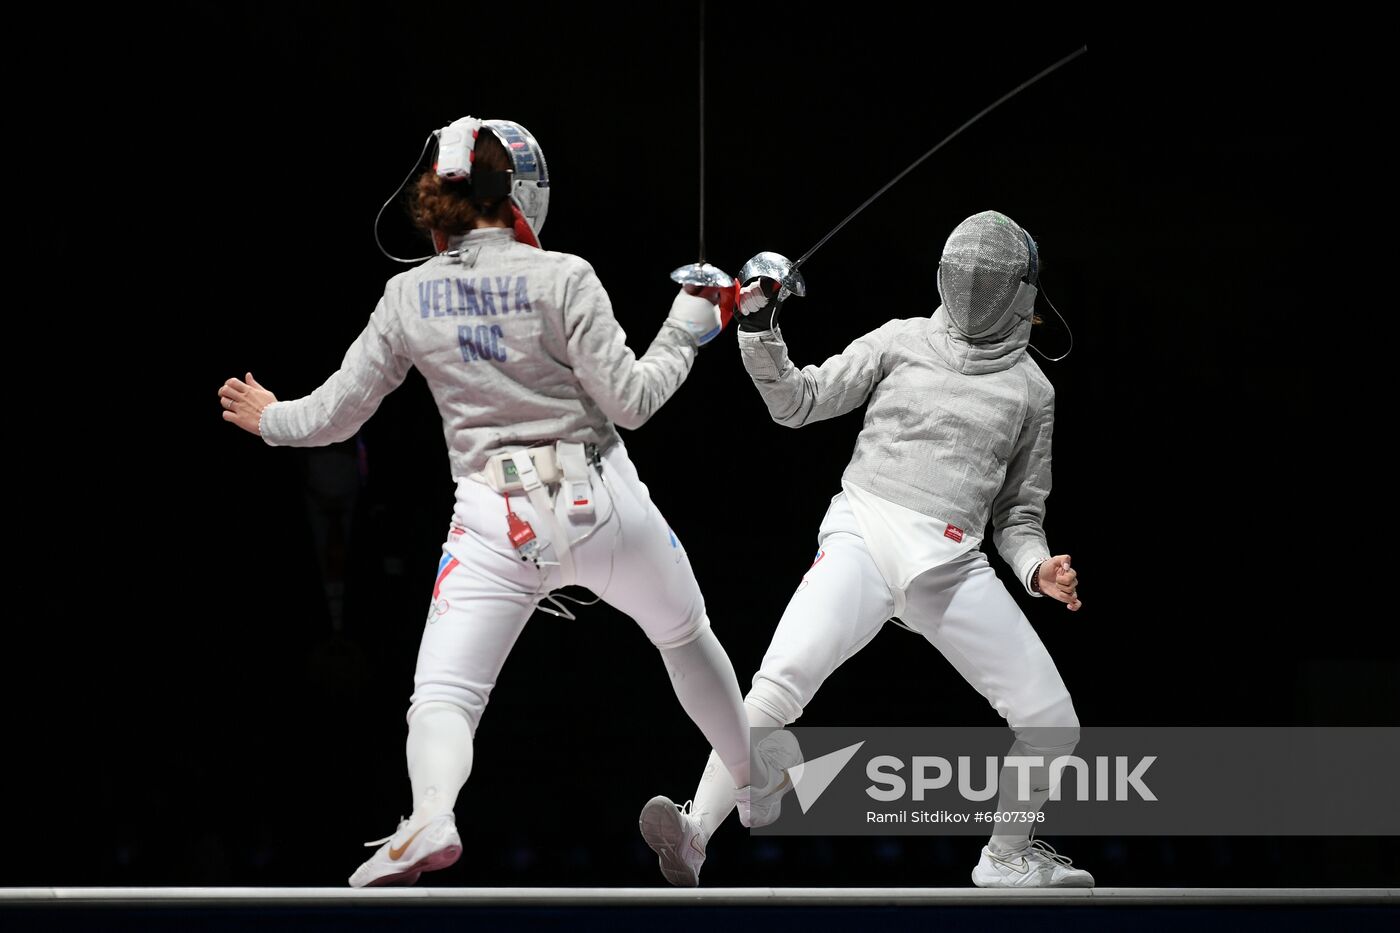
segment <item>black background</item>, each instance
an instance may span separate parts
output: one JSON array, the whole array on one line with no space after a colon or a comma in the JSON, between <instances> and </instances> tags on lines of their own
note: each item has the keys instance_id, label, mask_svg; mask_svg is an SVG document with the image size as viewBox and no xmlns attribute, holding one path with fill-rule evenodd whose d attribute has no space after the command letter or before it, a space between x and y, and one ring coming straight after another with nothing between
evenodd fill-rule
<instances>
[{"instance_id":1,"label":"black background","mask_svg":"<svg viewBox=\"0 0 1400 933\"><path fill-rule=\"evenodd\" d=\"M55 360L12 422L36 439L15 509L34 545L10 565L16 610L11 654L17 811L27 847L4 848L4 884L339 884L410 806L401 748L417 640L453 494L437 412L416 372L360 433L367 478L353 498L342 631L333 633L308 504L309 454L267 447L219 420L217 386L249 369L283 399L306 394L332 372L397 268L376 251L370 224L432 129L466 113L519 120L542 141L554 183L544 246L585 256L596 268L637 351L656 333L674 290L666 273L697 256L696 10L427 9L203 3L119 23L52 23L82 35L80 92L43 89L50 128L31 186L65 246L39 280L50 301L42 339L15 337L18 363ZM1396 725L1399 668L1389 610L1391 457L1384 452L1389 355L1388 232L1371 166L1363 57L1310 30L1228 37L1180 22L1091 27L1067 17L865 11L825 20L800 7L709 5L708 259L731 272L762 248L798 256L886 180L986 103L1085 42L1091 52L978 123L853 222L806 266L810 297L789 303L783 327L795 360L816 363L889 318L930 315L939 248L957 221L985 208L1006 212L1038 237L1045 289L1075 328L1074 355L1044 368L1057 388L1055 483L1046 526L1054 550L1071 553L1082 577L1083 612L1022 599L1089 725ZM478 734L475 770L457 805L465 856L426 884L662 884L634 821L650 795L690 796L706 750L674 700L655 651L629 620L600 605L571 623L537 615L514 650ZM815 547L815 532L861 425L855 414L794 432L770 423L740 364L731 330L705 349L686 384L651 423L625 436L632 457L690 554L714 623L745 685ZM1291 839L1282 813L1278 838L1056 839L1104 885L1394 884L1400 867L1391 839ZM967 884L975 839L750 839L733 821L711 842L706 884ZM890 627L825 685L802 724L989 724L996 715L919 636ZM401 255L422 252L401 211L390 208L383 237ZM1063 336L1053 320L1038 341L1053 353ZM93 139L73 140L70 119L79 112Z\"/></svg>"}]
</instances>

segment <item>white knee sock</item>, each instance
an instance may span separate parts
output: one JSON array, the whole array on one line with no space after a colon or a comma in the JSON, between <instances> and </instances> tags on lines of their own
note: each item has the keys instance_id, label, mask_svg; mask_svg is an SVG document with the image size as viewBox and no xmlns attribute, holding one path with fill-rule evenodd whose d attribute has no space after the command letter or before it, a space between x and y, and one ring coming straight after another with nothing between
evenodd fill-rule
<instances>
[{"instance_id":1,"label":"white knee sock","mask_svg":"<svg viewBox=\"0 0 1400 933\"><path fill-rule=\"evenodd\" d=\"M744 715L743 702L731 662L717 638L706 623L698 637L684 645L659 649L667 668L673 688L685 711L700 729L733 780L741 785L749 784L749 761L748 730Z\"/></svg>"},{"instance_id":2,"label":"white knee sock","mask_svg":"<svg viewBox=\"0 0 1400 933\"><path fill-rule=\"evenodd\" d=\"M716 754L712 751L692 801L692 815L699 820L707 840L725 819L735 804L736 784L725 769ZM781 727L785 724L752 704L744 704L750 728Z\"/></svg>"},{"instance_id":3,"label":"white knee sock","mask_svg":"<svg viewBox=\"0 0 1400 933\"><path fill-rule=\"evenodd\" d=\"M1023 813L1032 819L1022 822L996 821L988 846L993 854L1003 857L1015 856L1029 847L1031 835L1037 826L1034 818L1048 798L1047 768L1031 768L1030 787L1031 792L1028 800L1022 800L1017 796L1015 772L1005 768L1000 776L1000 792L998 800L998 813Z\"/></svg>"},{"instance_id":4,"label":"white knee sock","mask_svg":"<svg viewBox=\"0 0 1400 933\"><path fill-rule=\"evenodd\" d=\"M1034 819L1048 799L1051 788L1049 765L1056 757L1073 754L1078 738L1078 727L1074 726L1025 730L1027 735L1018 736L1007 756L1024 756L1042 759L1042 765L1027 767L1029 798L1024 800L1019 797L1019 769L1004 767L999 776L999 794L997 811L1004 813L1023 813L1029 820L1000 820L995 823L988 845L993 854L1003 857L1015 856L1029 847L1033 833L1039 824ZM1064 743L1051 746L1052 741Z\"/></svg>"},{"instance_id":5,"label":"white knee sock","mask_svg":"<svg viewBox=\"0 0 1400 933\"><path fill-rule=\"evenodd\" d=\"M416 823L453 810L458 794L470 774L473 758L472 728L465 711L451 703L431 702L418 707L410 718L406 752L413 797L412 821Z\"/></svg>"}]
</instances>

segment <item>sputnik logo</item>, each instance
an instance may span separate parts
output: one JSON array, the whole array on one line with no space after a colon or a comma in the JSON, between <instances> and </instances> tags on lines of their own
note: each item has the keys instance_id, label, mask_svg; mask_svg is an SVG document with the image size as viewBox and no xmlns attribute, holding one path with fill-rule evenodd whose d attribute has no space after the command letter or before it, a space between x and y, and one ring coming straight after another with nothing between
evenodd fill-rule
<instances>
[{"instance_id":1,"label":"sputnik logo","mask_svg":"<svg viewBox=\"0 0 1400 933\"><path fill-rule=\"evenodd\" d=\"M803 814L807 813L819 798L841 772L855 754L866 743L862 741L814 759L802 762L788 769L788 774L794 786L794 790Z\"/></svg>"}]
</instances>

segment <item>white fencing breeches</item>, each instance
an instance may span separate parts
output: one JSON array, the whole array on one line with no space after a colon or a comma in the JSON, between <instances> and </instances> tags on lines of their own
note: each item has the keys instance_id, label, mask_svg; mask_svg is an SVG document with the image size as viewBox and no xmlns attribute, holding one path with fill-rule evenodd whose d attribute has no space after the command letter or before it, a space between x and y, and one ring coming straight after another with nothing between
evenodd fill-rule
<instances>
[{"instance_id":1,"label":"white fencing breeches","mask_svg":"<svg viewBox=\"0 0 1400 933\"><path fill-rule=\"evenodd\" d=\"M572 522L562 495L555 511L558 526L577 543L571 548L577 583L635 620L662 655L678 698L737 781L748 782L748 738L739 687L729 661L709 627L702 595L683 547L649 497L621 442L603 456L604 485L597 470L590 468L594 500L593 519ZM540 597L559 585L559 570L548 529L522 492L510 495L510 508L532 527L543 544L540 566L522 560L508 539L505 497L473 480L459 480L452 532L446 542L420 647L408 717L411 733L416 712L448 703L464 713L473 736L506 659Z\"/></svg>"},{"instance_id":2,"label":"white fencing breeches","mask_svg":"<svg viewBox=\"0 0 1400 933\"><path fill-rule=\"evenodd\" d=\"M1011 726L1018 738L1011 754L1069 754L1077 740L1078 721L1068 692L1047 650L979 549L923 573L908 586L903 621L926 638ZM796 721L826 679L873 638L893 612L894 597L870 555L845 495L836 496L821 526L817 556L786 607L745 702L783 725ZM994 839L1002 850L1013 851L1024 843L1029 826L998 827ZM1006 809L1028 809L1024 804Z\"/></svg>"}]
</instances>

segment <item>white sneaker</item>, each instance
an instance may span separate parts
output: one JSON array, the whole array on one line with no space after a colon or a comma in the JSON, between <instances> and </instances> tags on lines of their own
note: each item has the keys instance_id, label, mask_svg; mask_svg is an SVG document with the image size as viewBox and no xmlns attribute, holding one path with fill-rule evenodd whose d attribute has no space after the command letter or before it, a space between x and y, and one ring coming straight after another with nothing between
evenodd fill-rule
<instances>
[{"instance_id":1,"label":"white sneaker","mask_svg":"<svg viewBox=\"0 0 1400 933\"><path fill-rule=\"evenodd\" d=\"M461 852L461 840L455 825L455 815L449 811L411 827L409 819L402 820L393 836L371 842L367 846L381 845L373 856L362 864L348 880L351 887L391 885L411 885L417 881L422 872L445 868L456 862Z\"/></svg>"},{"instance_id":2,"label":"white sneaker","mask_svg":"<svg viewBox=\"0 0 1400 933\"><path fill-rule=\"evenodd\" d=\"M1095 883L1092 875L1085 870L1073 868L1070 859L1055 852L1054 848L1040 840L1034 840L1026 850L1013 856L1000 856L993 854L987 846L983 847L980 859L971 876L975 885L982 888L1093 887Z\"/></svg>"},{"instance_id":3,"label":"white sneaker","mask_svg":"<svg viewBox=\"0 0 1400 933\"><path fill-rule=\"evenodd\" d=\"M643 808L639 818L639 827L645 841L658 854L661 873L673 885L683 887L697 887L699 871L706 857L705 847L707 840L698 820L691 814L689 800L682 808L664 796L653 797Z\"/></svg>"},{"instance_id":4,"label":"white sneaker","mask_svg":"<svg viewBox=\"0 0 1400 933\"><path fill-rule=\"evenodd\" d=\"M736 801L741 823L746 827L759 828L772 824L780 817L781 797L794 786L787 770L802 762L802 755L795 736L786 730L778 730L768 735L757 744L755 751L757 760L751 762L754 779L763 781L761 786L751 785L737 790Z\"/></svg>"}]
</instances>

